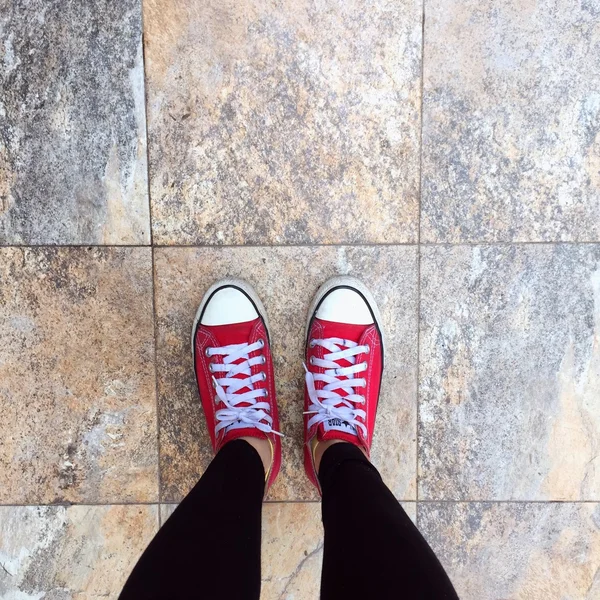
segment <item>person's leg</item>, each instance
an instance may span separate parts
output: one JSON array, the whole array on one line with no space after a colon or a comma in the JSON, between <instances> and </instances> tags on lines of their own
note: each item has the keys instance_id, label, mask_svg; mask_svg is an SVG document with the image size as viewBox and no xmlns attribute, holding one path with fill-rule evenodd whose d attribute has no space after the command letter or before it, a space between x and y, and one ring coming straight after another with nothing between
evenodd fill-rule
<instances>
[{"instance_id":1,"label":"person's leg","mask_svg":"<svg viewBox=\"0 0 600 600\"><path fill-rule=\"evenodd\" d=\"M309 310L306 342L305 385L305 467L308 477L322 494L322 510L325 535L322 587L322 600L406 599L410 600L457 599L453 587L436 557L369 461L384 365L384 344L381 316L372 295L361 281L348 277L339 277L328 281L319 289Z\"/></svg>"},{"instance_id":2,"label":"person's leg","mask_svg":"<svg viewBox=\"0 0 600 600\"><path fill-rule=\"evenodd\" d=\"M121 600L194 600L257 600L260 594L260 560L261 508L264 492L276 479L281 463L281 448L272 359L264 307L252 288L245 281L228 279L215 284L206 292L196 314L192 332L192 349L196 379L215 457L201 479L165 524L146 550L122 591Z\"/></svg>"},{"instance_id":3,"label":"person's leg","mask_svg":"<svg viewBox=\"0 0 600 600\"><path fill-rule=\"evenodd\" d=\"M423 537L382 480L377 470L356 446L346 443L340 443L330 446L324 453L318 470L322 493L322 515L325 533L321 594L322 600L376 598L380 600L394 599L421 600L458 599L453 586L437 558Z\"/></svg>"},{"instance_id":4,"label":"person's leg","mask_svg":"<svg viewBox=\"0 0 600 600\"><path fill-rule=\"evenodd\" d=\"M256 450L244 440L235 440L224 445L197 484L162 527L142 556L130 576L120 596L120 600L171 600L215 599L258 600L260 596L260 568L261 512L265 481L264 467Z\"/></svg>"}]
</instances>

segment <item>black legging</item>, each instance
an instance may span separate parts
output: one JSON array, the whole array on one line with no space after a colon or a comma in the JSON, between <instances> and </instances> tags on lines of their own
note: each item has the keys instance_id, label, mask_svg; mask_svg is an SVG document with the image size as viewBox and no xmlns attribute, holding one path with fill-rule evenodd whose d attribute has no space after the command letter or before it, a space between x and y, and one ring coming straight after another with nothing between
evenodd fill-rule
<instances>
[{"instance_id":1,"label":"black legging","mask_svg":"<svg viewBox=\"0 0 600 600\"><path fill-rule=\"evenodd\" d=\"M227 443L216 456L200 480L159 531L138 562L121 593L120 600L194 600L258 600L260 596L261 509L264 490L264 470L258 453L244 440ZM323 455L319 475L323 493L322 513L325 535L321 590L323 600L456 599L456 594L444 570L431 549L382 480L378 472L357 448L346 443L332 445Z\"/></svg>"}]
</instances>

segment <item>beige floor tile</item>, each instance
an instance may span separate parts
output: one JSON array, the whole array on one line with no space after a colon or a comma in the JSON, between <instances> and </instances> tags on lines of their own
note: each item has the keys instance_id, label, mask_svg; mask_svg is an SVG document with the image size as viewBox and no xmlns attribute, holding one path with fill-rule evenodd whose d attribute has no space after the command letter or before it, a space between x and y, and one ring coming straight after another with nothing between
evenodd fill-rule
<instances>
[{"instance_id":1,"label":"beige floor tile","mask_svg":"<svg viewBox=\"0 0 600 600\"><path fill-rule=\"evenodd\" d=\"M144 15L152 210L154 239L158 244L286 244L293 243L416 242L418 223L421 35L422 4L418 0L306 2L246 1L242 2L146 0Z\"/></svg>"},{"instance_id":2,"label":"beige floor tile","mask_svg":"<svg viewBox=\"0 0 600 600\"><path fill-rule=\"evenodd\" d=\"M157 507L149 505L89 506L0 507L0 597L7 600L54 599L90 600L94 598L107 598L116 599L130 572L144 549L158 528Z\"/></svg>"},{"instance_id":3,"label":"beige floor tile","mask_svg":"<svg viewBox=\"0 0 600 600\"><path fill-rule=\"evenodd\" d=\"M263 514L262 578L261 600L303 600L319 598L323 543L323 530L321 522L321 504L314 503L275 503L266 505Z\"/></svg>"},{"instance_id":4,"label":"beige floor tile","mask_svg":"<svg viewBox=\"0 0 600 600\"><path fill-rule=\"evenodd\" d=\"M419 526L446 568L461 600L597 600L600 596L600 505L591 503L419 503L418 510Z\"/></svg>"},{"instance_id":5,"label":"beige floor tile","mask_svg":"<svg viewBox=\"0 0 600 600\"><path fill-rule=\"evenodd\" d=\"M422 250L421 277L421 316L419 422L419 498L437 500L596 500L600 498L600 402L600 245L533 245L484 247L427 247Z\"/></svg>"},{"instance_id":6,"label":"beige floor tile","mask_svg":"<svg viewBox=\"0 0 600 600\"><path fill-rule=\"evenodd\" d=\"M0 142L0 244L147 244L151 241L147 177L146 134L141 9L140 0L73 2L29 0L25 2L3 2L0 12L0 45L3 49L0 73L0 115L2 130Z\"/></svg>"},{"instance_id":7,"label":"beige floor tile","mask_svg":"<svg viewBox=\"0 0 600 600\"><path fill-rule=\"evenodd\" d=\"M425 0L422 209L421 236L422 241L458 242L529 241L600 241L600 31L597 1L573 3L569 0L526 1Z\"/></svg>"},{"instance_id":8,"label":"beige floor tile","mask_svg":"<svg viewBox=\"0 0 600 600\"><path fill-rule=\"evenodd\" d=\"M404 501L400 503L407 514L414 523L417 523L417 502L408 502Z\"/></svg>"},{"instance_id":9,"label":"beige floor tile","mask_svg":"<svg viewBox=\"0 0 600 600\"><path fill-rule=\"evenodd\" d=\"M151 251L147 248L107 249L73 248L0 248L0 415L0 503L29 504L63 502L91 502L152 501L157 499L157 459Z\"/></svg>"},{"instance_id":10,"label":"beige floor tile","mask_svg":"<svg viewBox=\"0 0 600 600\"><path fill-rule=\"evenodd\" d=\"M303 471L302 456L303 349L306 314L312 297L321 283L338 272L360 277L371 288L382 311L387 338L387 360L373 451L374 462L397 497L410 500L415 497L416 311L416 248L387 246L368 248L323 247L237 248L187 248L157 249L155 260L159 394L162 495L163 501L177 501L191 488L210 461L211 451L194 377L190 349L190 334L195 311L205 291L215 280L228 276L244 277L252 283L265 304L270 321L282 430L284 434L282 472L270 494L272 500L314 500L316 496Z\"/></svg>"}]
</instances>

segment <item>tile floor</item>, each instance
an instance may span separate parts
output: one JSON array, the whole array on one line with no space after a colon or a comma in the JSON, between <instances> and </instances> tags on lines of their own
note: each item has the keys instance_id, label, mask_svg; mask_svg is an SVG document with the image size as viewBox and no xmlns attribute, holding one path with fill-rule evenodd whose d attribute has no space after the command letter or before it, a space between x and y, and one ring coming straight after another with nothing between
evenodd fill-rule
<instances>
[{"instance_id":1,"label":"tile floor","mask_svg":"<svg viewBox=\"0 0 600 600\"><path fill-rule=\"evenodd\" d=\"M245 276L261 293L271 318L285 443L283 471L264 509L263 600L303 600L317 597L322 541L318 504L301 471L301 327L310 298L321 281L336 273L354 274L369 283L382 309L390 346L373 457L391 488L435 548L464 600L600 600L600 0L397 0L243 1L89 0L80 3L26 0L0 3L0 573L0 598L5 600L114 598L141 550L208 464L207 436L193 382L187 342L194 309L211 280L227 275Z\"/></svg>"}]
</instances>

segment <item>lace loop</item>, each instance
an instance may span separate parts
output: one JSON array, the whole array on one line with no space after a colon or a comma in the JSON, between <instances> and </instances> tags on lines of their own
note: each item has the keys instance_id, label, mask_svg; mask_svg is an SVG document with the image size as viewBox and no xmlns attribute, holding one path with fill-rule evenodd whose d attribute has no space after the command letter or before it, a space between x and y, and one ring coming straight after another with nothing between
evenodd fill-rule
<instances>
[{"instance_id":1,"label":"lace loop","mask_svg":"<svg viewBox=\"0 0 600 600\"><path fill-rule=\"evenodd\" d=\"M266 359L263 354L250 358L250 354L265 347L264 341L261 339L253 343L233 344L221 347L207 347L205 353L207 357L222 356L222 363L213 362L209 363L209 370L213 374L212 379L214 388L216 393L215 402L224 404L225 408L216 411L215 416L218 423L215 428L215 433L236 423L242 423L266 433L282 434L272 428L273 419L269 413L271 408L269 403L263 400L268 397L268 390L261 388L255 388L254 384L265 381L267 377L264 371L252 374L251 367L257 365L262 365L266 363ZM247 388L245 392L240 391Z\"/></svg>"},{"instance_id":2,"label":"lace loop","mask_svg":"<svg viewBox=\"0 0 600 600\"><path fill-rule=\"evenodd\" d=\"M370 349L368 345L360 345L354 341L337 338L328 338L326 339L311 339L309 343L311 347L320 346L329 351L321 358L311 356L308 364L325 369L323 373L314 373L305 366L305 379L311 404L305 414L313 415L308 422L308 427L333 419L339 419L351 425L356 429L360 428L364 435L368 434L366 426L360 419L365 420L366 412L355 405L365 404L366 400L362 395L356 393L356 388L366 388L366 380L362 378L356 378L356 374L363 372L369 367L367 361L356 364L356 357L361 354L367 354ZM320 389L316 388L315 382L322 382L326 384ZM342 366L338 363L342 360L349 362L351 366Z\"/></svg>"}]
</instances>

